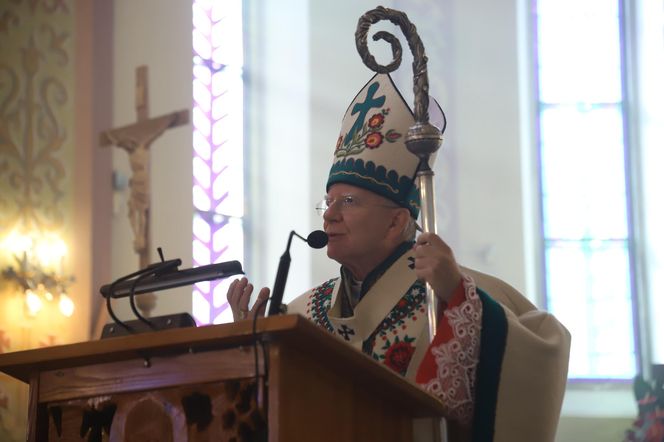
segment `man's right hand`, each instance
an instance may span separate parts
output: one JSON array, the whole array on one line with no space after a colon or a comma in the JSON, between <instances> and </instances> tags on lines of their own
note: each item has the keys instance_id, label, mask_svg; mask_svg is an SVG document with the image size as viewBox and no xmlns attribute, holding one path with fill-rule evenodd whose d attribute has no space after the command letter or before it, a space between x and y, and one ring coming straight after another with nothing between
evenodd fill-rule
<instances>
[{"instance_id":1,"label":"man's right hand","mask_svg":"<svg viewBox=\"0 0 664 442\"><path fill-rule=\"evenodd\" d=\"M251 310L249 310L249 303L254 287L249 283L247 278L243 277L232 282L227 293L227 299L230 305L233 315L234 321L249 319L253 319L255 315L264 316L267 302L266 301L269 296L270 292L269 288L265 287L261 289L255 302Z\"/></svg>"}]
</instances>

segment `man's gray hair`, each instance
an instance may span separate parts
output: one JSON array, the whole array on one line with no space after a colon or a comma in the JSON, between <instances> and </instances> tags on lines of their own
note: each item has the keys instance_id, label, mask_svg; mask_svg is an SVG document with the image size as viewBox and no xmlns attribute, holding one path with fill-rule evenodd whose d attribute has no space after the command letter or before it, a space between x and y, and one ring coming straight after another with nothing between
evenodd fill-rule
<instances>
[{"instance_id":1,"label":"man's gray hair","mask_svg":"<svg viewBox=\"0 0 664 442\"><path fill-rule=\"evenodd\" d=\"M409 217L406 225L403 230L402 237L404 241L414 241L418 228L415 218Z\"/></svg>"}]
</instances>

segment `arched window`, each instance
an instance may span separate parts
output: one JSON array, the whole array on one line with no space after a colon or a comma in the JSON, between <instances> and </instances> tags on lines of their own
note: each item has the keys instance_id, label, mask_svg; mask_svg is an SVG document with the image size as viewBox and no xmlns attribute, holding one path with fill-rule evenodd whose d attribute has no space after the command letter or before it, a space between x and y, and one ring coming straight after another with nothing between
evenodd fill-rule
<instances>
[{"instance_id":1,"label":"arched window","mask_svg":"<svg viewBox=\"0 0 664 442\"><path fill-rule=\"evenodd\" d=\"M234 260L243 261L244 242L243 107L243 17L241 0L212 1L208 0L194 0L193 5L193 122L194 131L193 138L194 153L193 164L193 202L194 206L193 229L193 256L194 266ZM197 283L193 292L193 315L198 324L222 323L233 320L226 300L227 280Z\"/></svg>"},{"instance_id":2,"label":"arched window","mask_svg":"<svg viewBox=\"0 0 664 442\"><path fill-rule=\"evenodd\" d=\"M664 363L661 337L664 327L656 315L664 306L659 293L664 287L664 237L661 233L664 217L660 194L664 184L661 172L664 118L661 79L664 75L663 5L658 0L585 0L579 1L535 0L533 9L536 26L536 52L538 107L537 131L539 148L544 275L547 306L570 330L573 336L569 378L584 380L629 380L638 372L648 374L651 362Z\"/></svg>"},{"instance_id":3,"label":"arched window","mask_svg":"<svg viewBox=\"0 0 664 442\"><path fill-rule=\"evenodd\" d=\"M573 1L537 0L536 4L538 111L538 122L544 274L548 308L569 328L573 336L569 374L570 379L632 379L639 369L639 345L635 317L636 296L633 209L630 191L629 149L635 147L631 144L629 115L625 43L625 17L622 0L577 0Z\"/></svg>"}]
</instances>

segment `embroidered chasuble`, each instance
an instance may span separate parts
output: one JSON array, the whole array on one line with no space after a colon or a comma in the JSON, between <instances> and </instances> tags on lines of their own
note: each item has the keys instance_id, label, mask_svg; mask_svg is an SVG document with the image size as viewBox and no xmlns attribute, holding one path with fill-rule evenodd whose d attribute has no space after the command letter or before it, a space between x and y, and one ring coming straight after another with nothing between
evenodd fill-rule
<instances>
[{"instance_id":1,"label":"embroidered chasuble","mask_svg":"<svg viewBox=\"0 0 664 442\"><path fill-rule=\"evenodd\" d=\"M540 311L514 289L498 279L467 269L462 269L463 279L449 303L441 308L437 333L432 343L428 343L425 295L425 285L415 277L412 243L405 243L363 281L357 304L353 309L350 288L350 276L342 268L341 277L329 280L302 295L289 304L287 312L302 314L312 321L398 373L416 382L423 388L441 399L446 408L445 418L470 427L472 434L448 439L452 442L463 440L482 441L553 441L565 387L570 340L569 333L552 315Z\"/></svg>"}]
</instances>

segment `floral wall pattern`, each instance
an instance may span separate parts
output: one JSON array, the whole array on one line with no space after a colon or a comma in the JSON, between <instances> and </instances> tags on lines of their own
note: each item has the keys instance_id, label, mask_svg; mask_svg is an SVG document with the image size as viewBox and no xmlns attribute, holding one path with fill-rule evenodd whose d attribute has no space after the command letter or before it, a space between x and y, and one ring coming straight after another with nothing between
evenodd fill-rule
<instances>
[{"instance_id":1,"label":"floral wall pattern","mask_svg":"<svg viewBox=\"0 0 664 442\"><path fill-rule=\"evenodd\" d=\"M72 47L72 26L71 7L64 1L8 0L0 11L0 31L3 57L0 66L0 165L3 191L0 195L0 221L5 227L22 223L28 228L57 228L63 225L66 209L64 197L68 183L65 168L69 153L73 152L71 126L72 103L69 83L73 78L71 57Z\"/></svg>"},{"instance_id":2,"label":"floral wall pattern","mask_svg":"<svg viewBox=\"0 0 664 442\"><path fill-rule=\"evenodd\" d=\"M0 3L0 227L0 237L14 230L62 233L68 229L72 216L72 195L74 160L74 36L74 0L5 0ZM74 324L48 308L41 311L38 317L26 317L21 295L9 281L0 278L0 353L54 345L70 341ZM0 374L0 441L24 440L28 402L26 386ZM0 267L4 268L14 263L14 258L4 247L0 252Z\"/></svg>"}]
</instances>

